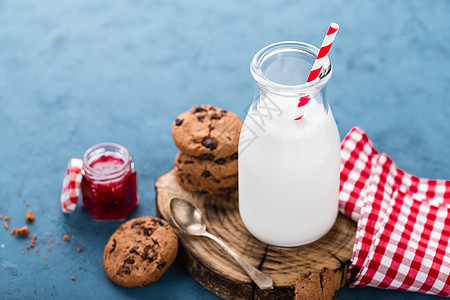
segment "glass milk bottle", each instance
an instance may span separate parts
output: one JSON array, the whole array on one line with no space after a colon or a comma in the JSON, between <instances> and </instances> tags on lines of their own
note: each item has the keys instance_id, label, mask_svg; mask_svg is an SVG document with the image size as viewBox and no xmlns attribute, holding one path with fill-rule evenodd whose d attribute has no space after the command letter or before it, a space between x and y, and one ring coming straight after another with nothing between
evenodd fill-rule
<instances>
[{"instance_id":1,"label":"glass milk bottle","mask_svg":"<svg viewBox=\"0 0 450 300\"><path fill-rule=\"evenodd\" d=\"M318 52L317 48L309 44L297 42L280 42L265 47L256 54L251 63L251 72L256 84L256 94L244 122L239 141L239 208L241 217L248 230L258 239L268 244L281 247L294 247L313 242L328 232L336 220L338 208L340 150L340 136L332 113L325 96L325 87L332 74L332 66L327 56L319 78L309 83L305 83ZM303 117L299 120L294 120L298 114L299 99L308 103L303 107Z\"/></svg>"}]
</instances>

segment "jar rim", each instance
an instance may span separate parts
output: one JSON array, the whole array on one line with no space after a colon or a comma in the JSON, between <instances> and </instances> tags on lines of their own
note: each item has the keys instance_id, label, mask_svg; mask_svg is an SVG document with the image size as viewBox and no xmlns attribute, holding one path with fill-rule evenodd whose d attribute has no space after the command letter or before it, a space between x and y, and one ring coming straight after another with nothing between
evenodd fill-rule
<instances>
[{"instance_id":1,"label":"jar rim","mask_svg":"<svg viewBox=\"0 0 450 300\"><path fill-rule=\"evenodd\" d=\"M268 58L278 54L282 51L295 50L310 55L315 60L319 52L319 49L313 45L307 43L295 41L280 41L266 46L256 53L252 60L250 67L251 74L259 87L265 90L276 93L312 94L322 89L327 83L331 77L333 68L330 60L328 56L325 57L325 61L318 78L310 82L297 85L287 85L278 83L271 80L262 72L262 65Z\"/></svg>"},{"instance_id":2,"label":"jar rim","mask_svg":"<svg viewBox=\"0 0 450 300\"><path fill-rule=\"evenodd\" d=\"M103 179L111 179L121 175L130 163L131 161L131 157L127 149L123 146L119 144L110 142L105 142L94 145L87 149L83 157L84 169L91 175L98 176ZM110 154L114 153L116 157L122 159L124 163L120 168L111 172L101 172L95 169L90 166L93 161L105 154L106 153Z\"/></svg>"}]
</instances>

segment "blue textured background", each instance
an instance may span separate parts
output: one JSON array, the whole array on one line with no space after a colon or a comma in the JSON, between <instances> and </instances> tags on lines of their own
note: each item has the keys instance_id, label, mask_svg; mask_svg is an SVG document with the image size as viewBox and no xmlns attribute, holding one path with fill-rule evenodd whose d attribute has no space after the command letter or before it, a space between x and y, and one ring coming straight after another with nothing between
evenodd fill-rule
<instances>
[{"instance_id":1,"label":"blue textured background","mask_svg":"<svg viewBox=\"0 0 450 300\"><path fill-rule=\"evenodd\" d=\"M99 0L67 1L0 1L0 214L11 216L11 227L23 226L27 201L36 215L36 220L30 227L38 236L39 253L25 250L27 241L10 235L4 228L0 228L0 298L104 298L215 299L213 295L197 283L175 263L159 281L144 288L128 289L117 286L105 277L102 265L102 250L109 236L118 226L118 222L95 223L82 208L68 217L59 211L59 198L65 167L69 158L82 156L87 148L99 142L112 141L128 147L136 162L141 203L131 217L154 213L154 180L171 168L177 150L171 139L171 124L176 115L196 104L209 103L231 110L244 117L246 108L253 96L253 85L248 66L254 54L267 44L284 40L299 40L319 46L330 22L340 23L340 30L330 54L335 73L326 91L342 136L353 126L357 125L366 130L378 149L388 153L401 168L418 176L450 179L450 127L447 120L450 110L448 91L450 80L450 33L447 19L450 15L450 2L445 0L425 1L390 0L364 1L225 1L114 1ZM340 299L431 299L436 297L395 291L345 288L336 293ZM65 233L72 235L72 242L55 246ZM53 242L49 245L45 233L53 232ZM83 252L79 253L75 249L84 244Z\"/></svg>"}]
</instances>

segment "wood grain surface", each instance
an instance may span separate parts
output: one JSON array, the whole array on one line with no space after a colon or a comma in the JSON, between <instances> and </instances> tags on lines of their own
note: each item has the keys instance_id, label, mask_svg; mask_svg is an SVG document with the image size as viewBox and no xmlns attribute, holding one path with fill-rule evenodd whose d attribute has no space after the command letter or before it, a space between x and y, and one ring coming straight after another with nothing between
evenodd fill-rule
<instances>
[{"instance_id":1,"label":"wood grain surface","mask_svg":"<svg viewBox=\"0 0 450 300\"><path fill-rule=\"evenodd\" d=\"M169 207L170 200L175 197L180 197L190 201L199 207L206 217L208 231L221 239L237 253L268 275L274 279L274 290L261 290L254 284L240 267L230 256L211 240L203 237L191 237L179 233L180 245L177 261L196 280L206 288L218 296L227 299L292 299L294 295L294 288L296 280L301 274L316 273L327 267L334 271L334 289L336 290L345 285L348 265L354 243L356 224L348 218L340 214L329 233L317 241L307 245L293 249L282 249L264 244L253 237L247 230L241 220L238 209L238 195L237 191L226 196L214 197L207 194L186 191L178 185L173 169L157 179L155 183L156 195L156 210L158 215L173 224Z\"/></svg>"}]
</instances>

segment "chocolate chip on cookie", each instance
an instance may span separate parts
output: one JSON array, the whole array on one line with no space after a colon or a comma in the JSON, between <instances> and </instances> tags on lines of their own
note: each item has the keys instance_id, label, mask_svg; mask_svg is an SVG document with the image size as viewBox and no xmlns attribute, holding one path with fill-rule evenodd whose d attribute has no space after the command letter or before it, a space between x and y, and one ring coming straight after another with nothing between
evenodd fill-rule
<instances>
[{"instance_id":1,"label":"chocolate chip on cookie","mask_svg":"<svg viewBox=\"0 0 450 300\"><path fill-rule=\"evenodd\" d=\"M183 119L178 119L178 117L175 121L175 125L178 126L182 125L183 121Z\"/></svg>"},{"instance_id":2,"label":"chocolate chip on cookie","mask_svg":"<svg viewBox=\"0 0 450 300\"><path fill-rule=\"evenodd\" d=\"M214 159L216 157L212 154L208 153L205 153L201 154L195 157L198 158L199 160L206 161L210 161Z\"/></svg>"},{"instance_id":3,"label":"chocolate chip on cookie","mask_svg":"<svg viewBox=\"0 0 450 300\"><path fill-rule=\"evenodd\" d=\"M216 149L218 145L216 141L212 138L208 137L209 138L205 138L202 143L203 146L211 150L215 150Z\"/></svg>"},{"instance_id":4,"label":"chocolate chip on cookie","mask_svg":"<svg viewBox=\"0 0 450 300\"><path fill-rule=\"evenodd\" d=\"M215 163L219 165L225 165L226 163L226 159L222 158L220 158L216 160L215 159Z\"/></svg>"},{"instance_id":5,"label":"chocolate chip on cookie","mask_svg":"<svg viewBox=\"0 0 450 300\"><path fill-rule=\"evenodd\" d=\"M220 116L215 113L211 114L211 119L212 119L218 120L222 117Z\"/></svg>"},{"instance_id":6,"label":"chocolate chip on cookie","mask_svg":"<svg viewBox=\"0 0 450 300\"><path fill-rule=\"evenodd\" d=\"M166 221L150 216L142 216L122 224L112 235L106 245L104 250L103 259L104 268L107 276L115 283L126 287L141 287L150 283L157 281L175 259L177 253L178 243L178 239L174 231Z\"/></svg>"},{"instance_id":7,"label":"chocolate chip on cookie","mask_svg":"<svg viewBox=\"0 0 450 300\"><path fill-rule=\"evenodd\" d=\"M196 106L192 109L192 113L193 113L206 112L207 110L202 106ZM210 109L212 108L214 107L210 107Z\"/></svg>"},{"instance_id":8,"label":"chocolate chip on cookie","mask_svg":"<svg viewBox=\"0 0 450 300\"><path fill-rule=\"evenodd\" d=\"M203 177L207 177L211 176L211 173L207 170L206 170L202 172L201 176Z\"/></svg>"}]
</instances>

